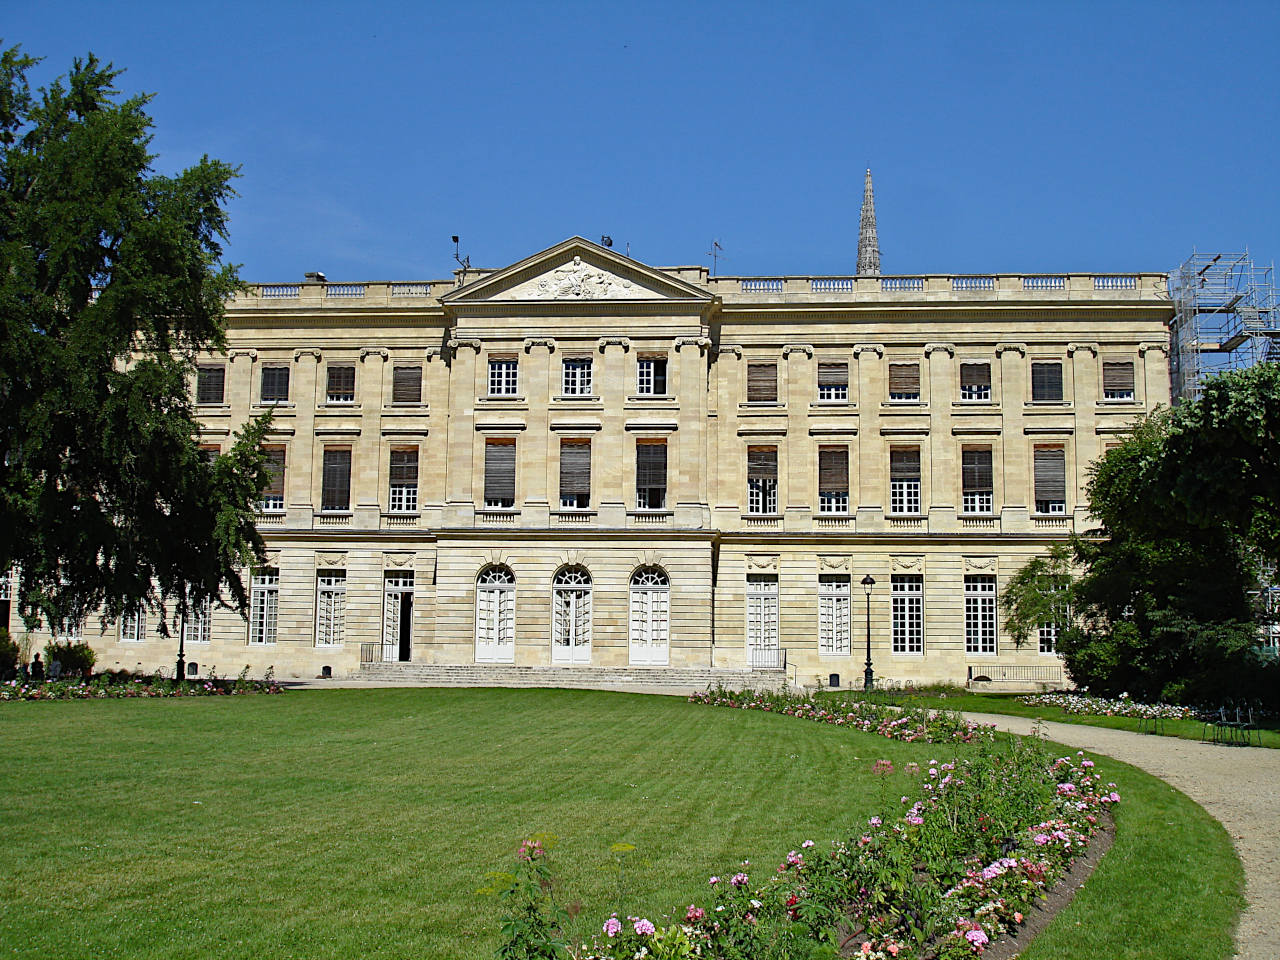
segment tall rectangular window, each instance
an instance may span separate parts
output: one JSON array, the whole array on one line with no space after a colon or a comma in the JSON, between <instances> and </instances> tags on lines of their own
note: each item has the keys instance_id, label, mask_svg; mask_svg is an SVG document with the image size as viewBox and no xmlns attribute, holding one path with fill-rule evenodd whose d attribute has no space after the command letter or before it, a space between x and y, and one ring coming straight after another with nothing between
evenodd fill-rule
<instances>
[{"instance_id":1,"label":"tall rectangular window","mask_svg":"<svg viewBox=\"0 0 1280 960\"><path fill-rule=\"evenodd\" d=\"M591 446L589 440L562 440L560 448L560 505L562 509L583 509L590 507L591 465Z\"/></svg>"},{"instance_id":2,"label":"tall rectangular window","mask_svg":"<svg viewBox=\"0 0 1280 960\"><path fill-rule=\"evenodd\" d=\"M1036 446L1033 460L1035 512L1042 514L1066 514L1065 448L1059 446Z\"/></svg>"},{"instance_id":3,"label":"tall rectangular window","mask_svg":"<svg viewBox=\"0 0 1280 960\"><path fill-rule=\"evenodd\" d=\"M279 580L279 571L275 568L262 568L254 571L251 583L251 593L249 635L248 642L252 645L275 644L277 635Z\"/></svg>"},{"instance_id":4,"label":"tall rectangular window","mask_svg":"<svg viewBox=\"0 0 1280 960\"><path fill-rule=\"evenodd\" d=\"M328 403L336 403L340 404L353 403L355 399L355 367L350 364L340 366L329 366L327 372L327 381L326 398Z\"/></svg>"},{"instance_id":5,"label":"tall rectangular window","mask_svg":"<svg viewBox=\"0 0 1280 960\"><path fill-rule=\"evenodd\" d=\"M124 613L120 622L120 642L143 642L146 638L146 623L145 613L141 610L131 610Z\"/></svg>"},{"instance_id":6,"label":"tall rectangular window","mask_svg":"<svg viewBox=\"0 0 1280 960\"><path fill-rule=\"evenodd\" d=\"M666 442L662 440L638 440L636 448L636 507L640 510L650 509L659 510L666 508L667 477L667 449Z\"/></svg>"},{"instance_id":7,"label":"tall rectangular window","mask_svg":"<svg viewBox=\"0 0 1280 960\"><path fill-rule=\"evenodd\" d=\"M488 375L489 397L516 396L518 387L518 362L515 357L503 356L490 358L488 365Z\"/></svg>"},{"instance_id":8,"label":"tall rectangular window","mask_svg":"<svg viewBox=\"0 0 1280 960\"><path fill-rule=\"evenodd\" d=\"M326 447L323 452L321 511L347 511L350 507L350 487L351 447Z\"/></svg>"},{"instance_id":9,"label":"tall rectangular window","mask_svg":"<svg viewBox=\"0 0 1280 960\"><path fill-rule=\"evenodd\" d=\"M819 653L823 656L847 656L850 652L850 580L849 576L824 575L819 578Z\"/></svg>"},{"instance_id":10,"label":"tall rectangular window","mask_svg":"<svg viewBox=\"0 0 1280 960\"><path fill-rule=\"evenodd\" d=\"M263 448L267 461L268 485L263 492L259 505L260 512L268 513L284 512L285 507L285 481L286 451L283 445L271 445Z\"/></svg>"},{"instance_id":11,"label":"tall rectangular window","mask_svg":"<svg viewBox=\"0 0 1280 960\"><path fill-rule=\"evenodd\" d=\"M562 375L562 396L591 396L593 391L592 374L592 359L588 357L570 357L563 360Z\"/></svg>"},{"instance_id":12,"label":"tall rectangular window","mask_svg":"<svg viewBox=\"0 0 1280 960\"><path fill-rule=\"evenodd\" d=\"M1063 397L1063 375L1061 362L1033 362L1031 366L1032 384L1032 401L1061 401Z\"/></svg>"},{"instance_id":13,"label":"tall rectangular window","mask_svg":"<svg viewBox=\"0 0 1280 960\"><path fill-rule=\"evenodd\" d=\"M970 362L960 364L960 400L965 401L990 401L992 397L991 378L991 365L985 362L981 363Z\"/></svg>"},{"instance_id":14,"label":"tall rectangular window","mask_svg":"<svg viewBox=\"0 0 1280 960\"><path fill-rule=\"evenodd\" d=\"M919 401L921 397L920 380L920 368L919 363L890 363L889 368L889 400L894 401Z\"/></svg>"},{"instance_id":15,"label":"tall rectangular window","mask_svg":"<svg viewBox=\"0 0 1280 960\"><path fill-rule=\"evenodd\" d=\"M181 627L185 643L206 644L211 642L211 600L207 598L197 603L192 603L186 615L182 620Z\"/></svg>"},{"instance_id":16,"label":"tall rectangular window","mask_svg":"<svg viewBox=\"0 0 1280 960\"><path fill-rule=\"evenodd\" d=\"M389 495L389 511L394 512L412 513L418 510L418 471L419 449L415 446L409 447L393 448L390 452L389 475L390 484Z\"/></svg>"},{"instance_id":17,"label":"tall rectangular window","mask_svg":"<svg viewBox=\"0 0 1280 960\"><path fill-rule=\"evenodd\" d=\"M997 650L996 605L996 577L988 575L965 575L964 580L966 652L970 654L995 654Z\"/></svg>"},{"instance_id":18,"label":"tall rectangular window","mask_svg":"<svg viewBox=\"0 0 1280 960\"><path fill-rule=\"evenodd\" d=\"M286 366L263 366L261 373L261 382L260 401L264 404L282 402L287 402L289 398L289 390L290 368Z\"/></svg>"},{"instance_id":19,"label":"tall rectangular window","mask_svg":"<svg viewBox=\"0 0 1280 960\"><path fill-rule=\"evenodd\" d=\"M1133 400L1135 396L1134 385L1134 364L1130 362L1104 362L1102 366L1103 378L1103 399L1120 400Z\"/></svg>"},{"instance_id":20,"label":"tall rectangular window","mask_svg":"<svg viewBox=\"0 0 1280 960\"><path fill-rule=\"evenodd\" d=\"M514 439L491 439L486 441L485 448L484 499L486 509L504 509L513 508L515 503L515 486L516 448Z\"/></svg>"},{"instance_id":21,"label":"tall rectangular window","mask_svg":"<svg viewBox=\"0 0 1280 960\"><path fill-rule=\"evenodd\" d=\"M642 356L638 358L637 369L637 394L642 395L663 396L667 395L667 358L655 356L650 357Z\"/></svg>"},{"instance_id":22,"label":"tall rectangular window","mask_svg":"<svg viewBox=\"0 0 1280 960\"><path fill-rule=\"evenodd\" d=\"M747 381L747 402L777 402L778 393L777 388L777 368L775 363L749 363L747 367L748 376Z\"/></svg>"},{"instance_id":23,"label":"tall rectangular window","mask_svg":"<svg viewBox=\"0 0 1280 960\"><path fill-rule=\"evenodd\" d=\"M776 648L778 644L778 579L776 575L748 575L747 584L746 639L750 651L766 648Z\"/></svg>"},{"instance_id":24,"label":"tall rectangular window","mask_svg":"<svg viewBox=\"0 0 1280 960\"><path fill-rule=\"evenodd\" d=\"M849 453L847 445L820 446L818 451L819 513L826 514L843 514L849 512Z\"/></svg>"},{"instance_id":25,"label":"tall rectangular window","mask_svg":"<svg viewBox=\"0 0 1280 960\"><path fill-rule=\"evenodd\" d=\"M892 447L890 451L890 514L919 514L921 510L921 464L919 447Z\"/></svg>"},{"instance_id":26,"label":"tall rectangular window","mask_svg":"<svg viewBox=\"0 0 1280 960\"><path fill-rule=\"evenodd\" d=\"M418 365L398 365L393 367L392 398L392 404L420 404L422 397L422 367Z\"/></svg>"},{"instance_id":27,"label":"tall rectangular window","mask_svg":"<svg viewBox=\"0 0 1280 960\"><path fill-rule=\"evenodd\" d=\"M975 446L962 448L962 514L989 514L993 512L993 483L992 450L989 446Z\"/></svg>"},{"instance_id":28,"label":"tall rectangular window","mask_svg":"<svg viewBox=\"0 0 1280 960\"><path fill-rule=\"evenodd\" d=\"M345 618L346 572L342 570L328 570L317 574L316 632L315 639L316 646L341 646L344 639Z\"/></svg>"},{"instance_id":29,"label":"tall rectangular window","mask_svg":"<svg viewBox=\"0 0 1280 960\"><path fill-rule=\"evenodd\" d=\"M748 514L773 514L777 513L778 495L777 446L749 446L748 450L747 463L748 497Z\"/></svg>"},{"instance_id":30,"label":"tall rectangular window","mask_svg":"<svg viewBox=\"0 0 1280 960\"><path fill-rule=\"evenodd\" d=\"M893 653L904 654L923 654L923 575L902 575L894 574L891 579L891 648Z\"/></svg>"},{"instance_id":31,"label":"tall rectangular window","mask_svg":"<svg viewBox=\"0 0 1280 960\"><path fill-rule=\"evenodd\" d=\"M818 401L837 402L847 402L849 394L848 362L819 362L818 367Z\"/></svg>"},{"instance_id":32,"label":"tall rectangular window","mask_svg":"<svg viewBox=\"0 0 1280 960\"><path fill-rule=\"evenodd\" d=\"M1057 645L1061 632L1070 621L1070 611L1065 600L1053 599L1050 606L1052 614L1051 619L1040 624L1038 628L1038 637L1039 653L1049 655L1057 653ZM1049 585L1049 594L1065 597L1067 584L1060 581Z\"/></svg>"},{"instance_id":33,"label":"tall rectangular window","mask_svg":"<svg viewBox=\"0 0 1280 960\"><path fill-rule=\"evenodd\" d=\"M224 403L225 373L225 366L220 364L216 365L208 365L202 364L197 367L197 404L220 404Z\"/></svg>"}]
</instances>

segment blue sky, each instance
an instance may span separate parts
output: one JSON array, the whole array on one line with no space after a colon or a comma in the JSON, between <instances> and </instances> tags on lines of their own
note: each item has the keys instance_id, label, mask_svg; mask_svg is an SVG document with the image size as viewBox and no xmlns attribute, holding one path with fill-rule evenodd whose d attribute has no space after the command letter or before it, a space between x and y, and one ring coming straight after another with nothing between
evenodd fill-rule
<instances>
[{"instance_id":1,"label":"blue sky","mask_svg":"<svg viewBox=\"0 0 1280 960\"><path fill-rule=\"evenodd\" d=\"M574 234L614 237L616 247L655 265L702 263L714 237L726 248L725 274L846 274L854 271L863 170L874 169L883 272L1169 270L1192 250L1249 249L1261 260L1280 258L1280 56L1280 3L683 3L129 3L5 3L3 37L46 59L33 78L46 81L89 50L125 69L123 92L154 91L156 167L172 172L206 153L242 166L228 252L246 280L289 280L320 269L332 280L425 279L449 275L455 232L476 266L503 266Z\"/></svg>"}]
</instances>

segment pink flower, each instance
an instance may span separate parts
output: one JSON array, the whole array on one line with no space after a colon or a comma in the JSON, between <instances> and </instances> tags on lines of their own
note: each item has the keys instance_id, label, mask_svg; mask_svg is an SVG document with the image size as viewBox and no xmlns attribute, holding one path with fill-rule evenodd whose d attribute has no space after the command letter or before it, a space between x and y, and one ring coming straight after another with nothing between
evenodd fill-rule
<instances>
[{"instance_id":1,"label":"pink flower","mask_svg":"<svg viewBox=\"0 0 1280 960\"><path fill-rule=\"evenodd\" d=\"M870 942L863 942L861 946L861 952L863 955L867 955L871 953L872 948Z\"/></svg>"},{"instance_id":2,"label":"pink flower","mask_svg":"<svg viewBox=\"0 0 1280 960\"><path fill-rule=\"evenodd\" d=\"M611 938L617 935L622 930L622 925L615 915L609 918L605 923L603 927L603 931L607 936Z\"/></svg>"},{"instance_id":3,"label":"pink flower","mask_svg":"<svg viewBox=\"0 0 1280 960\"><path fill-rule=\"evenodd\" d=\"M973 929L965 932L965 939L976 947L981 947L989 943L989 938L982 929Z\"/></svg>"},{"instance_id":4,"label":"pink flower","mask_svg":"<svg viewBox=\"0 0 1280 960\"><path fill-rule=\"evenodd\" d=\"M651 935L655 933L655 926L648 919L638 919L634 924L635 933L642 935Z\"/></svg>"},{"instance_id":5,"label":"pink flower","mask_svg":"<svg viewBox=\"0 0 1280 960\"><path fill-rule=\"evenodd\" d=\"M802 843L802 848L809 848L814 846L815 842L811 840L807 840Z\"/></svg>"},{"instance_id":6,"label":"pink flower","mask_svg":"<svg viewBox=\"0 0 1280 960\"><path fill-rule=\"evenodd\" d=\"M687 922L694 922L702 920L705 916L705 910L699 908L694 905L689 905L685 918Z\"/></svg>"},{"instance_id":7,"label":"pink flower","mask_svg":"<svg viewBox=\"0 0 1280 960\"><path fill-rule=\"evenodd\" d=\"M715 886L720 882L720 878L717 876L712 876L709 880L709 885Z\"/></svg>"},{"instance_id":8,"label":"pink flower","mask_svg":"<svg viewBox=\"0 0 1280 960\"><path fill-rule=\"evenodd\" d=\"M730 880L731 885L735 887L741 887L746 885L750 881L747 874L740 872L734 875Z\"/></svg>"},{"instance_id":9,"label":"pink flower","mask_svg":"<svg viewBox=\"0 0 1280 960\"><path fill-rule=\"evenodd\" d=\"M880 817L874 816L869 820L869 824L874 827L882 826L882 821Z\"/></svg>"}]
</instances>

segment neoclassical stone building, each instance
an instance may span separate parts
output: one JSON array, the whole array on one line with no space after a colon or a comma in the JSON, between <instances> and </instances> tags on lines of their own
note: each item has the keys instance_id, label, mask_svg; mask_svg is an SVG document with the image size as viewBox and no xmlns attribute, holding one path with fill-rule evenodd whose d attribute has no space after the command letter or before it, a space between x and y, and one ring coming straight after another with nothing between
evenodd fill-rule
<instances>
[{"instance_id":1,"label":"neoclassical stone building","mask_svg":"<svg viewBox=\"0 0 1280 960\"><path fill-rule=\"evenodd\" d=\"M964 681L971 676L1050 681L1062 677L1051 625L1021 650L1003 633L994 601L1014 570L1070 531L1089 528L1082 494L1090 463L1157 404L1168 404L1167 324L1172 314L1164 274L714 277L702 266L654 268L576 237L500 270L467 269L440 283L262 283L230 305L227 354L204 358L194 387L206 446L217 451L246 419L270 409L277 480L264 495L260 525L270 547L269 567L254 572L251 618L220 608L186 626L186 653L202 673L274 670L279 677L396 672L436 678L520 678L540 682L660 675L692 681L754 669L806 683L838 673L843 685L862 683L868 615L875 676L893 681ZM177 644L136 619L100 631L94 619L82 628L104 667L172 668Z\"/></svg>"}]
</instances>

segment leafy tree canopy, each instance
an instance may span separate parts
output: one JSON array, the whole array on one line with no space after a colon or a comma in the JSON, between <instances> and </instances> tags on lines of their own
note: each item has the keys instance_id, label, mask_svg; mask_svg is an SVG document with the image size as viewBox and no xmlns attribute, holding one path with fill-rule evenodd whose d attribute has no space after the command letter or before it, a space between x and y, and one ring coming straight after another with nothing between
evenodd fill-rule
<instances>
[{"instance_id":1,"label":"leafy tree canopy","mask_svg":"<svg viewBox=\"0 0 1280 960\"><path fill-rule=\"evenodd\" d=\"M187 611L187 604L223 594L243 608L247 597L238 570L261 556L262 544L253 524L253 506L268 477L259 445L267 419L248 425L225 454L207 463L198 449L189 389L198 354L223 347L224 302L241 286L233 266L220 263L235 169L209 157L173 177L151 169L149 95L121 98L113 85L120 72L92 57L75 61L67 75L33 92L26 75L39 62L14 47L0 53L0 459L0 570L16 562L22 569L19 609L27 620L77 618L98 607L111 617L126 609Z\"/></svg>"}]
</instances>

